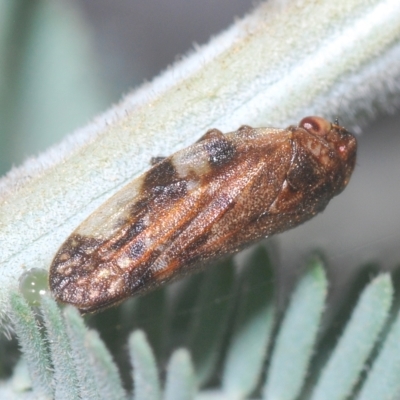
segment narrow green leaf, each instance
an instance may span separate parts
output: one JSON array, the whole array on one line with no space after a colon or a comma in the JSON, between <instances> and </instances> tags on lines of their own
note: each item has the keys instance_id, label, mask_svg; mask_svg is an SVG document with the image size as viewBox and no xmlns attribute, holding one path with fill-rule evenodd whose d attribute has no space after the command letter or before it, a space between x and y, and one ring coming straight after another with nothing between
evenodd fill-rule
<instances>
[{"instance_id":1,"label":"narrow green leaf","mask_svg":"<svg viewBox=\"0 0 400 400\"><path fill-rule=\"evenodd\" d=\"M9 83L15 97L7 132L15 137L9 150L13 151L14 160L8 161L19 162L30 152L36 152L60 139L64 134L85 122L107 104L103 90L104 86L98 76L98 70L90 41L90 33L80 12L80 8L72 2L54 1L40 1L36 2L25 2L24 24L16 24L21 36L18 48L21 49L21 57L14 66L13 81ZM84 79L85 85L78 84ZM29 7L26 3L33 3ZM39 97L42 101L36 101Z\"/></svg>"},{"instance_id":2,"label":"narrow green leaf","mask_svg":"<svg viewBox=\"0 0 400 400\"><path fill-rule=\"evenodd\" d=\"M304 382L317 334L321 316L323 311L327 292L327 282L322 263L319 259L315 258L310 263L308 269L298 284L293 294L278 334L272 356L270 368L266 384L263 391L264 399L272 400L276 399L283 400L295 399L299 394Z\"/></svg>"},{"instance_id":3,"label":"narrow green leaf","mask_svg":"<svg viewBox=\"0 0 400 400\"><path fill-rule=\"evenodd\" d=\"M161 397L160 382L159 382L157 366L153 352L147 340L144 332L140 330L136 330L129 338L129 349L133 371L133 379L134 387L133 400L159 400Z\"/></svg>"},{"instance_id":4,"label":"narrow green leaf","mask_svg":"<svg viewBox=\"0 0 400 400\"><path fill-rule=\"evenodd\" d=\"M400 399L400 312L399 312L377 357L357 398L359 400L374 400L376 399L383 400Z\"/></svg>"},{"instance_id":5,"label":"narrow green leaf","mask_svg":"<svg viewBox=\"0 0 400 400\"><path fill-rule=\"evenodd\" d=\"M0 176L4 174L15 161L14 157L14 150L18 142L16 139L15 131L10 130L10 126L14 126L17 113L18 95L18 90L21 91L21 82L19 73L21 64L24 57L24 49L23 44L30 27L30 17L36 5L32 2L14 1L0 1L0 105Z\"/></svg>"},{"instance_id":6,"label":"narrow green leaf","mask_svg":"<svg viewBox=\"0 0 400 400\"><path fill-rule=\"evenodd\" d=\"M65 325L60 311L57 305L53 299L47 296L42 296L42 302L41 309L47 332L47 338L50 346L52 363L54 368L54 375L55 399L79 399L78 381L74 364L71 355L71 348Z\"/></svg>"},{"instance_id":7,"label":"narrow green leaf","mask_svg":"<svg viewBox=\"0 0 400 400\"><path fill-rule=\"evenodd\" d=\"M165 338L165 327L167 302L166 295L166 288L164 287L136 299L136 306L131 317L133 321L133 330L141 329L146 332L146 336L149 343L156 356L160 357L163 349Z\"/></svg>"},{"instance_id":8,"label":"narrow green leaf","mask_svg":"<svg viewBox=\"0 0 400 400\"><path fill-rule=\"evenodd\" d=\"M170 348L179 348L185 341L195 306L203 278L205 273L193 274L195 275L188 276L177 285L169 285L168 290L170 295L171 303L169 314L170 318L166 330L170 342L169 344Z\"/></svg>"},{"instance_id":9,"label":"narrow green leaf","mask_svg":"<svg viewBox=\"0 0 400 400\"><path fill-rule=\"evenodd\" d=\"M191 353L200 385L205 384L210 378L215 370L218 359L221 351L221 347L224 335L226 331L232 304L232 298L231 294L233 286L233 279L234 273L232 260L227 260L216 264L206 271L201 287L189 329L188 336L188 347Z\"/></svg>"},{"instance_id":10,"label":"narrow green leaf","mask_svg":"<svg viewBox=\"0 0 400 400\"><path fill-rule=\"evenodd\" d=\"M238 397L233 397L231 393L229 394L220 390L214 389L210 389L212 390L204 390L199 393L195 398L197 400L234 400L240 398Z\"/></svg>"},{"instance_id":11,"label":"narrow green leaf","mask_svg":"<svg viewBox=\"0 0 400 400\"><path fill-rule=\"evenodd\" d=\"M273 302L273 275L268 255L264 248L260 246L252 252L250 257L241 263L249 265L240 276L239 301L234 331L224 365L222 384L225 391L233 396L245 397L253 392L259 380L266 355L267 348L270 341L274 322L275 308Z\"/></svg>"},{"instance_id":12,"label":"narrow green leaf","mask_svg":"<svg viewBox=\"0 0 400 400\"><path fill-rule=\"evenodd\" d=\"M80 389L80 395L82 399L86 399L88 400L101 398L97 391L97 386L92 366L88 358L87 350L85 346L85 335L87 334L88 330L84 323L84 322L77 309L71 306L67 306L64 311L64 314L67 331L70 341L72 351L72 355L76 370Z\"/></svg>"},{"instance_id":13,"label":"narrow green leaf","mask_svg":"<svg viewBox=\"0 0 400 400\"><path fill-rule=\"evenodd\" d=\"M15 25L16 18L20 16L19 12L20 5L15 1L12 2L8 1L1 1L0 4L0 96L1 102L3 105L7 94L5 90L7 82L6 83L7 73L10 69L10 54L13 41L13 29ZM1 131L5 128L0 125L2 129ZM4 123L0 120L0 124ZM16 51L15 47L13 50ZM1 168L0 173L1 175Z\"/></svg>"},{"instance_id":14,"label":"narrow green leaf","mask_svg":"<svg viewBox=\"0 0 400 400\"><path fill-rule=\"evenodd\" d=\"M18 361L14 368L12 376L9 381L14 389L16 393L21 392L27 392L32 390L32 382L26 361L24 357L21 357ZM49 399L52 397L48 396L46 397ZM37 396L37 393L34 394Z\"/></svg>"},{"instance_id":15,"label":"narrow green leaf","mask_svg":"<svg viewBox=\"0 0 400 400\"><path fill-rule=\"evenodd\" d=\"M347 282L347 289L341 294L340 298L329 304L329 311L324 315L324 319L319 333L318 350L313 359L310 372L311 378L307 383L306 393L310 396L315 387L320 375L339 339L345 329L346 325L355 309L360 297L361 293L372 280L374 278L378 276L380 272L379 267L376 263L370 262L361 265L359 273L352 277Z\"/></svg>"},{"instance_id":16,"label":"narrow green leaf","mask_svg":"<svg viewBox=\"0 0 400 400\"><path fill-rule=\"evenodd\" d=\"M177 349L172 355L167 368L167 375L165 392L164 396L164 400L190 400L194 399L196 392L196 379L193 366L191 360L190 353L185 349Z\"/></svg>"},{"instance_id":17,"label":"narrow green leaf","mask_svg":"<svg viewBox=\"0 0 400 400\"><path fill-rule=\"evenodd\" d=\"M85 346L88 352L89 360L88 360L91 364L97 388L97 392L99 393L101 399L108 400L121 400L126 399L126 394L123 388L118 369L104 343L101 339L97 331L89 330L85 335Z\"/></svg>"},{"instance_id":18,"label":"narrow green leaf","mask_svg":"<svg viewBox=\"0 0 400 400\"><path fill-rule=\"evenodd\" d=\"M344 400L348 398L359 379L365 365L366 361L370 355L387 318L391 304L393 295L393 288L389 274L382 274L371 282L363 292L341 338L327 364L323 371L312 396L312 400ZM376 399L381 398L380 394Z\"/></svg>"},{"instance_id":19,"label":"narrow green leaf","mask_svg":"<svg viewBox=\"0 0 400 400\"><path fill-rule=\"evenodd\" d=\"M32 383L33 391L38 398L53 398L53 392L52 381L53 377L49 354L33 312L23 297L19 293L11 292L10 304L12 311L12 316L11 316L23 355L26 361Z\"/></svg>"}]
</instances>

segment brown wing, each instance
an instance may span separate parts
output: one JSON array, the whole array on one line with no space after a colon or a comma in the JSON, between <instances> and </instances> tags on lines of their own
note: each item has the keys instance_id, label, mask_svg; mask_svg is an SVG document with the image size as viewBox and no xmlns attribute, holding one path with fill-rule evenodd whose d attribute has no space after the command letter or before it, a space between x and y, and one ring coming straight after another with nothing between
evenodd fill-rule
<instances>
[{"instance_id":1,"label":"brown wing","mask_svg":"<svg viewBox=\"0 0 400 400\"><path fill-rule=\"evenodd\" d=\"M221 256L234 253L248 244L274 232L274 217L268 216L268 211L283 187L292 158L290 140L285 140L276 146L269 143L259 146L257 151L245 152L246 144L238 145L238 150L242 157L227 168L220 170L218 176L213 176L213 183L218 182L218 188L213 196L207 193L204 197L209 199L185 228L163 252L157 258L146 273L146 281L156 282L170 279L177 274L182 274L182 270L189 272L203 263Z\"/></svg>"},{"instance_id":2,"label":"brown wing","mask_svg":"<svg viewBox=\"0 0 400 400\"><path fill-rule=\"evenodd\" d=\"M225 135L216 130L209 131L201 141L165 159L119 192L82 223L58 251L50 269L50 286L55 297L61 301L74 304L84 311L94 311L118 302L131 295L146 291L191 270L205 261L234 252L261 237L288 229L305 221L324 209L332 197L341 192L348 182L355 163L356 140L349 132L318 117L308 117L301 121L299 127L290 127L285 130L243 127L236 132Z\"/></svg>"},{"instance_id":3,"label":"brown wing","mask_svg":"<svg viewBox=\"0 0 400 400\"><path fill-rule=\"evenodd\" d=\"M160 162L143 175L120 191L83 222L58 251L50 269L50 286L55 296L61 301L76 304L80 309L92 311L117 302L126 297L160 284L179 274L185 265L193 265L199 258L203 261L221 254L209 243L216 242L211 236L223 232L224 226L232 228L247 221L244 191L253 190L257 195L254 199L257 206L250 212L255 215L259 210L272 202L284 178L280 176L278 183L276 172L266 172L265 165L270 159L267 154L274 154L282 162L282 153L286 162L290 162L290 144L285 152L276 152L277 141L265 144L265 137L258 143L256 134L249 138L250 130L240 135L224 135L213 132L212 137L187 148ZM265 200L265 187L257 189L258 181L270 181ZM223 216L231 215L230 210L240 208L241 212L235 218ZM195 248L206 250L200 258ZM278 170L285 170L285 163L278 163ZM289 143L285 137L282 142Z\"/></svg>"}]
</instances>

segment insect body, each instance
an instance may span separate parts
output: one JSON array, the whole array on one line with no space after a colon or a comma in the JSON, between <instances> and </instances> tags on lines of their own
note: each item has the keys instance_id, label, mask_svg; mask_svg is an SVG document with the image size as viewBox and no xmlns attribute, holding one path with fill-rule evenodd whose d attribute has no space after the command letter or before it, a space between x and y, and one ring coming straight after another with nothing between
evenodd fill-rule
<instances>
[{"instance_id":1,"label":"insect body","mask_svg":"<svg viewBox=\"0 0 400 400\"><path fill-rule=\"evenodd\" d=\"M287 230L304 222L323 210L331 199L345 188L354 169L357 145L355 137L343 128L318 117L306 117L298 125L282 129L241 127L238 131L226 134L214 129L210 131L198 142L164 159L113 196L81 224L58 250L50 269L50 287L55 297L62 302L74 304L83 311L95 311L119 302L130 296L147 291L164 283L200 268L206 262L237 251L261 238Z\"/></svg>"}]
</instances>

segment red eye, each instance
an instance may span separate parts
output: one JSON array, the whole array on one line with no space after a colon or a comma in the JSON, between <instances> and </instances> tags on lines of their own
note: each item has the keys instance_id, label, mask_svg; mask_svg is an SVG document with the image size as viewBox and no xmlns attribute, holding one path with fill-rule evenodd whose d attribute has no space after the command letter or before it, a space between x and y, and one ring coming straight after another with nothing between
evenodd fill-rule
<instances>
[{"instance_id":1,"label":"red eye","mask_svg":"<svg viewBox=\"0 0 400 400\"><path fill-rule=\"evenodd\" d=\"M299 127L303 128L309 132L313 134L323 136L327 134L331 129L332 128L332 124L328 121L323 118L315 116L311 116L302 119L299 124Z\"/></svg>"}]
</instances>

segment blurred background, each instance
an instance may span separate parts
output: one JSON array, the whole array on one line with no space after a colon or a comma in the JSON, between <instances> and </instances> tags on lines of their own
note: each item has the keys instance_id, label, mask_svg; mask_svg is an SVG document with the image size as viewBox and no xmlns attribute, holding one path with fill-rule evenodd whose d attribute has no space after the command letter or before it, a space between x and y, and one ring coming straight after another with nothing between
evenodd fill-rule
<instances>
[{"instance_id":1,"label":"blurred background","mask_svg":"<svg viewBox=\"0 0 400 400\"><path fill-rule=\"evenodd\" d=\"M152 0L120 0L114 3L107 0L34 0L0 0L0 96L2 103L0 109L0 176L29 157L60 141L66 134L83 125L141 83L149 80L193 48L194 43L203 44L253 7L253 0L171 0L163 2ZM359 137L359 153L356 170L348 187L343 194L333 200L324 213L303 226L281 235L277 241L279 260L278 276L284 289L290 287L301 269L310 250L323 248L329 267L328 273L332 283L332 299L339 298L357 272L367 264L382 269L393 269L400 261L400 137L399 133L400 113L383 116L366 127ZM345 114L340 116L341 124L346 125Z\"/></svg>"}]
</instances>

